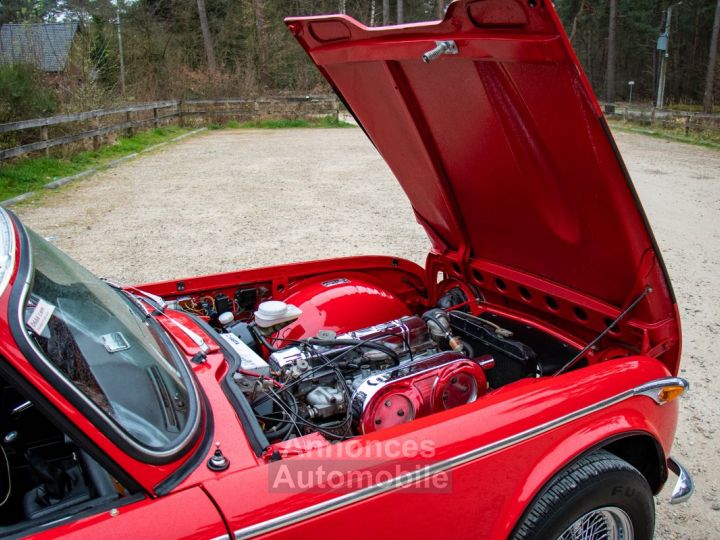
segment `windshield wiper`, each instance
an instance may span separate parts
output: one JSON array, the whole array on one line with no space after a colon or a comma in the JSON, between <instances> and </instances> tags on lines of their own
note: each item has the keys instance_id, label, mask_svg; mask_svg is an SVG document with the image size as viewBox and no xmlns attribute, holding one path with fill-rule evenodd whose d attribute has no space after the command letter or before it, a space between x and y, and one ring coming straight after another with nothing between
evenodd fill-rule
<instances>
[{"instance_id":1,"label":"windshield wiper","mask_svg":"<svg viewBox=\"0 0 720 540\"><path fill-rule=\"evenodd\" d=\"M167 305L161 297L147 292L132 286L124 287L104 277L103 281L113 288L123 293L138 307L144 312L147 318L153 316L139 299L141 297L159 313L164 313ZM172 316L167 319L177 327L197 345L200 350L191 360L195 363L203 363L211 349L203 338L198 334L172 318Z\"/></svg>"},{"instance_id":2,"label":"windshield wiper","mask_svg":"<svg viewBox=\"0 0 720 540\"><path fill-rule=\"evenodd\" d=\"M138 297L141 297L159 313L164 313L167 306L166 302L161 297L131 286L124 287L118 283L106 278L102 278L103 283L104 282L114 289L122 292L126 294L126 296L132 300L134 304L141 308L144 313L148 316L152 315L139 300L138 302Z\"/></svg>"}]
</instances>

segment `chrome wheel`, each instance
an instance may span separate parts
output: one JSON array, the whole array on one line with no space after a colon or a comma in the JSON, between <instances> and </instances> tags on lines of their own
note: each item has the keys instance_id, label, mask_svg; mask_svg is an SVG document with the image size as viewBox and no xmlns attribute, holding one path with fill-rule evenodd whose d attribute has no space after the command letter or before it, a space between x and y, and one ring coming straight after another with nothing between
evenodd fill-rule
<instances>
[{"instance_id":1,"label":"chrome wheel","mask_svg":"<svg viewBox=\"0 0 720 540\"><path fill-rule=\"evenodd\" d=\"M580 517L574 522L559 536L557 540L632 540L634 536L632 523L627 513L622 509L615 507L605 507L588 512Z\"/></svg>"}]
</instances>

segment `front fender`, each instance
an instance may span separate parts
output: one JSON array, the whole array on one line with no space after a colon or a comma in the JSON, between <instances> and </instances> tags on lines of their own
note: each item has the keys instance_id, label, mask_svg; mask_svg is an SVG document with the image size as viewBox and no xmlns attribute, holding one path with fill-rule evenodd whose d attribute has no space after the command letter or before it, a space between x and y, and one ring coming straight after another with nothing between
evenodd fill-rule
<instances>
[{"instance_id":1,"label":"front fender","mask_svg":"<svg viewBox=\"0 0 720 540\"><path fill-rule=\"evenodd\" d=\"M599 414L589 415L575 422L572 436L559 439L556 445L544 450L523 482L518 483L516 490L507 500L506 508L500 514L503 518L498 521L492 538L508 537L534 501L553 478L570 464L582 456L597 449L622 445L623 440L634 438L645 438L653 443L653 455L644 458L662 469L659 474L661 485L667 477L666 458L669 454L676 427L679 409L679 404L677 400L667 403L659 404L646 395L638 394Z\"/></svg>"}]
</instances>

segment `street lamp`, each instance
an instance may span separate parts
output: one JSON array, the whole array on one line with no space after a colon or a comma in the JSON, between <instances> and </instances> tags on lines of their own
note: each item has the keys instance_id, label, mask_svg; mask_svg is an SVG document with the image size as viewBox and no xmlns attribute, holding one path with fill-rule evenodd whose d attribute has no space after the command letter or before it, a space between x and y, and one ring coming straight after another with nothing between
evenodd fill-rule
<instances>
[{"instance_id":1,"label":"street lamp","mask_svg":"<svg viewBox=\"0 0 720 540\"><path fill-rule=\"evenodd\" d=\"M629 95L628 104L630 105L632 102L632 98L633 90L635 83L635 81L631 81L628 81L629 91Z\"/></svg>"},{"instance_id":2,"label":"street lamp","mask_svg":"<svg viewBox=\"0 0 720 540\"><path fill-rule=\"evenodd\" d=\"M665 32L660 35L657 41L657 49L661 54L661 63L656 104L656 108L662 108L664 103L664 98L667 68L667 63L669 56L668 45L669 47L669 36L671 25L671 20L673 8L682 4L682 1L671 5L667 9Z\"/></svg>"}]
</instances>

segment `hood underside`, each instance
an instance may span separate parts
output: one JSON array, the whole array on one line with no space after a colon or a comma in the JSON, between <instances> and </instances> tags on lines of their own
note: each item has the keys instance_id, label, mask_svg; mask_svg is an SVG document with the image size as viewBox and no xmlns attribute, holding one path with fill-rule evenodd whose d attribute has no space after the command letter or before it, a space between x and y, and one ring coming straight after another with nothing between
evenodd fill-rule
<instances>
[{"instance_id":1,"label":"hood underside","mask_svg":"<svg viewBox=\"0 0 720 540\"><path fill-rule=\"evenodd\" d=\"M347 106L391 168L409 198L418 219L430 236L434 250L464 264L487 262L553 282L613 306L621 306L648 285L662 289L662 301L654 306L655 318L672 317L672 293L641 208L596 101L554 11L547 0L464 0L452 3L442 21L371 29L344 15L286 19L290 29ZM452 41L457 50L442 54L427 64L422 57L443 41Z\"/></svg>"}]
</instances>

